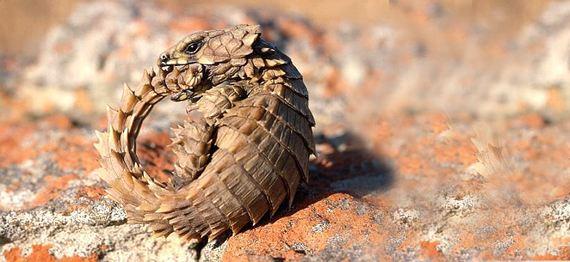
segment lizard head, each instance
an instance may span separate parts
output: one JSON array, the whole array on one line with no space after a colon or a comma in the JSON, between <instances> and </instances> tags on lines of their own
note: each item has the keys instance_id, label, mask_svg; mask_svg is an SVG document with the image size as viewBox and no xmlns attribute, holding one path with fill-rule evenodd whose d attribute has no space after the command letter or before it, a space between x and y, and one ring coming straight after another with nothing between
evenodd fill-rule
<instances>
[{"instance_id":1,"label":"lizard head","mask_svg":"<svg viewBox=\"0 0 570 262\"><path fill-rule=\"evenodd\" d=\"M191 34L187 36L165 52L161 54L158 60L158 65L167 85L168 89L173 91L172 100L179 101L199 97L200 93L220 83L237 78L241 66L245 65L247 56L253 52L253 44L259 38L261 33L259 25L239 25L228 29L204 31Z\"/></svg>"}]
</instances>

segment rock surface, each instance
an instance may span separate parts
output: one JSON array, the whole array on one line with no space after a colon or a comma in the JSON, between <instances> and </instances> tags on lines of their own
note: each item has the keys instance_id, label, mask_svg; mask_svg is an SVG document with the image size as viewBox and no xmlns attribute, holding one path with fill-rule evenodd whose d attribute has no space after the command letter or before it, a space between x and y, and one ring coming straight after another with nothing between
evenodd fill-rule
<instances>
[{"instance_id":1,"label":"rock surface","mask_svg":"<svg viewBox=\"0 0 570 262\"><path fill-rule=\"evenodd\" d=\"M109 261L251 260L258 261L289 260L327 261L338 260L545 259L570 259L570 74L568 69L570 38L570 3L554 1L537 19L511 38L502 38L459 21L454 16L427 4L400 13L413 24L403 29L387 25L319 27L298 16L231 8L196 10L174 14L149 3L123 2L83 3L67 22L51 31L35 61L30 64L12 57L1 57L0 122L0 261L104 260ZM266 37L288 53L305 77L311 96L310 104L318 123L316 130L318 156L311 164L312 180L301 188L293 207L237 235L199 247L183 245L175 238L154 239L144 226L126 224L124 210L105 195L104 186L94 173L98 165L94 148L94 130L105 127L104 105L118 103L121 82L136 82L145 67L155 64L156 54L187 32L239 23L261 23ZM141 135L139 155L154 175L172 167L173 157L165 147L169 142L168 127L183 113L183 106L172 103L160 106L150 117ZM414 37L414 28L421 26L448 43L449 48ZM469 51L453 53L459 46Z\"/></svg>"}]
</instances>

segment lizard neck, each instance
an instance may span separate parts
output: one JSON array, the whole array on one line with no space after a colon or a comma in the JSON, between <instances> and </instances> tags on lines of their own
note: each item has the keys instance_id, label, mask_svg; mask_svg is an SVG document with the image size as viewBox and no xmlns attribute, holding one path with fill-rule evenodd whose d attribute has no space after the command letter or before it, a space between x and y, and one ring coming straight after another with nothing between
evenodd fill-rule
<instances>
[{"instance_id":1,"label":"lizard neck","mask_svg":"<svg viewBox=\"0 0 570 262\"><path fill-rule=\"evenodd\" d=\"M258 39L260 40L254 44L252 53L243 58L232 59L226 62L215 65L208 68L206 82L201 84L203 90L218 86L223 83L228 84L236 84L240 85L249 83L254 88L258 88L270 83L277 83L287 81L294 79L302 79L301 75L291 62L290 58L276 49L275 47L262 39Z\"/></svg>"},{"instance_id":2,"label":"lizard neck","mask_svg":"<svg viewBox=\"0 0 570 262\"><path fill-rule=\"evenodd\" d=\"M301 75L291 62L290 58L277 50L269 49L270 50L262 49L257 49L252 56L247 59L247 62L242 69L250 80L262 85L268 83L272 83L284 81L288 81L291 79L302 79Z\"/></svg>"}]
</instances>

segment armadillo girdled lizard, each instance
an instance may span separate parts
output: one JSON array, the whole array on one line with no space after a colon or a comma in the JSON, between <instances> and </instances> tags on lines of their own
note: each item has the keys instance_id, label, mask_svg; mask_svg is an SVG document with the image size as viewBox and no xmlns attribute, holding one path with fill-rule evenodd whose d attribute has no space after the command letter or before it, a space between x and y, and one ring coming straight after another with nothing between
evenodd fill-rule
<instances>
[{"instance_id":1,"label":"armadillo girdled lizard","mask_svg":"<svg viewBox=\"0 0 570 262\"><path fill-rule=\"evenodd\" d=\"M110 186L107 191L112 198L124 205L130 223L147 223L158 236L167 236L174 233L185 240L214 239L229 229L236 233L249 223L255 224L268 214L274 214L285 199L291 204L301 179L308 180L308 157L315 153L312 129L315 123L308 106L308 95L302 77L289 58L260 36L260 26L240 25L229 29L198 32L186 37L159 57L157 69L144 73L140 85L134 90L125 85L120 108L110 109L108 131L97 134L99 141L94 145L99 152L102 167L97 172ZM172 180L166 184L156 181L143 169L136 155L136 139L143 121L154 105L168 96L175 101L188 101L188 117L183 124L174 129L173 149L178 158Z\"/></svg>"}]
</instances>

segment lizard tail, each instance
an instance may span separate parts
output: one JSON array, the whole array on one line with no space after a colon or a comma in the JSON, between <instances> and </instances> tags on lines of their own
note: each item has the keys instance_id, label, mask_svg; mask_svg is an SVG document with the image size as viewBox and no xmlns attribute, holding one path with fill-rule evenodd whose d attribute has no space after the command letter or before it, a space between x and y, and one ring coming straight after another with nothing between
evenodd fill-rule
<instances>
[{"instance_id":1,"label":"lizard tail","mask_svg":"<svg viewBox=\"0 0 570 262\"><path fill-rule=\"evenodd\" d=\"M108 108L108 128L106 132L96 132L98 142L94 145L100 156L101 167L97 172L100 178L107 182L110 186L107 191L111 198L122 204L126 210L129 222L143 223L145 214L151 213L159 208L162 196L173 194L171 186L161 183L151 177L142 167L136 153L136 140L143 121L151 111L154 105L160 101L170 93L163 83L162 78L153 71L149 73L145 71L141 82L137 88L133 90L125 84L123 90L121 105L118 109Z\"/></svg>"},{"instance_id":2,"label":"lizard tail","mask_svg":"<svg viewBox=\"0 0 570 262\"><path fill-rule=\"evenodd\" d=\"M186 189L175 189L170 183L164 184L152 178L143 168L136 154L136 140L142 124L154 106L167 96L180 91L169 89L165 84L165 76L157 75L153 70L149 73L145 71L141 83L134 91L125 84L119 109L108 108L108 128L106 132L95 132L98 140L94 145L100 156L101 167L97 171L98 176L110 185L106 190L112 199L122 204L127 214L127 223L148 223L155 236L167 236L175 232L186 241L203 239L212 232L209 223L202 216L200 212L188 198L198 193L199 189L192 186ZM225 226L214 227L215 236L226 230Z\"/></svg>"}]
</instances>

